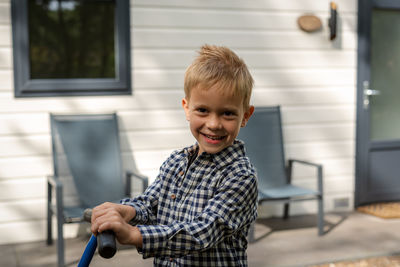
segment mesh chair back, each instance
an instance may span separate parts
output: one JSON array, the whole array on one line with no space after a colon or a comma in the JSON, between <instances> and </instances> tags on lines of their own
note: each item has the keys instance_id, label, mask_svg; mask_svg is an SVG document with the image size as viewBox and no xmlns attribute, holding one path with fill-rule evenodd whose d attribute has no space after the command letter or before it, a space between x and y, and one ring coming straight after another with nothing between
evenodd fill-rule
<instances>
[{"instance_id":1,"label":"mesh chair back","mask_svg":"<svg viewBox=\"0 0 400 267\"><path fill-rule=\"evenodd\" d=\"M103 115L51 115L51 124L53 144L54 174L58 177L63 168L59 163L63 161L58 158L65 156L69 171L73 178L78 195L83 206L88 207L93 207L106 201L116 201L124 196L124 183L123 179L118 127L116 114L107 114Z\"/></svg>"},{"instance_id":2,"label":"mesh chair back","mask_svg":"<svg viewBox=\"0 0 400 267\"><path fill-rule=\"evenodd\" d=\"M287 184L287 181L285 167L285 162L281 124L280 109L278 105L274 107L256 107L255 111L245 127L241 129L238 138L244 141L247 154L257 171L259 188L262 189L278 187Z\"/></svg>"}]
</instances>

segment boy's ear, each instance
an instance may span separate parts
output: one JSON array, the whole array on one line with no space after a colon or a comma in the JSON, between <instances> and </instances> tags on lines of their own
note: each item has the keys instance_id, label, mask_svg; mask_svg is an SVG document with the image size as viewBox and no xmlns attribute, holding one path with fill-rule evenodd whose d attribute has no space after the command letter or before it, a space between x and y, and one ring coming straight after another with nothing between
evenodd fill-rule
<instances>
[{"instance_id":1,"label":"boy's ear","mask_svg":"<svg viewBox=\"0 0 400 267\"><path fill-rule=\"evenodd\" d=\"M248 121L253 113L255 108L253 107L255 106L250 106L248 110L245 112L242 120L241 127L245 127Z\"/></svg>"},{"instance_id":2,"label":"boy's ear","mask_svg":"<svg viewBox=\"0 0 400 267\"><path fill-rule=\"evenodd\" d=\"M189 122L189 109L188 100L185 98L183 98L182 101L182 106L185 112L187 122L188 120Z\"/></svg>"}]
</instances>

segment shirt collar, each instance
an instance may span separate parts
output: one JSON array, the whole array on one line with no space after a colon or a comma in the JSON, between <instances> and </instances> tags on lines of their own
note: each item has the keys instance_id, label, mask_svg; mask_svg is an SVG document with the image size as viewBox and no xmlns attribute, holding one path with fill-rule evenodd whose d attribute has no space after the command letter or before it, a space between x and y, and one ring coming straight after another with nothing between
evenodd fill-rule
<instances>
[{"instance_id":1,"label":"shirt collar","mask_svg":"<svg viewBox=\"0 0 400 267\"><path fill-rule=\"evenodd\" d=\"M245 156L245 153L244 142L240 140L235 140L234 143L226 148L219 152L214 154L211 154L204 152L198 157L202 160L210 161L217 165L218 166L224 166L236 160L237 158ZM184 148L182 152L188 156L190 156L197 152L199 147L198 143L195 143L195 144L186 148Z\"/></svg>"}]
</instances>

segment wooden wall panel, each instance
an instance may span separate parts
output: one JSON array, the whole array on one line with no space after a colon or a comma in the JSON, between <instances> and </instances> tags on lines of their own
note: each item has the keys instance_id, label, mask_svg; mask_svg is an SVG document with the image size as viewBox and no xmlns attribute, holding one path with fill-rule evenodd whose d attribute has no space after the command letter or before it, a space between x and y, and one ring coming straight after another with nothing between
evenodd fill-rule
<instances>
[{"instance_id":1,"label":"wooden wall panel","mask_svg":"<svg viewBox=\"0 0 400 267\"><path fill-rule=\"evenodd\" d=\"M194 140L190 133L181 105L183 94L183 74L201 45L207 43L228 46L244 59L255 79L255 85L252 103L257 107L269 105L281 105L287 156L320 162L324 166L325 206L326 211L334 210L334 201L338 198L347 198L350 204L346 210L351 210L354 192L355 128L357 32L357 1L338 0L339 19L337 40L330 42L328 35L329 0L304 0L296 1L257 0L251 1L228 0L212 1L182 0L131 0L132 96L14 98L12 50L11 0L0 0L0 244L38 240L45 240L45 220L46 176L53 173L50 140L49 113L95 113L118 111L123 163L124 169L137 170L154 180L162 163L172 151L192 144ZM322 29L314 33L306 33L299 30L295 20L304 13L314 13L322 20ZM296 165L294 178L299 185L314 186L315 170ZM317 207L312 201L292 207L294 215L315 212ZM259 216L270 216L281 212L281 208L262 211ZM67 227L67 236L76 236L76 227ZM132 186L134 195L139 193L140 186L136 181ZM75 202L72 190L67 198ZM26 204L31 202L33 206L27 211Z\"/></svg>"}]
</instances>

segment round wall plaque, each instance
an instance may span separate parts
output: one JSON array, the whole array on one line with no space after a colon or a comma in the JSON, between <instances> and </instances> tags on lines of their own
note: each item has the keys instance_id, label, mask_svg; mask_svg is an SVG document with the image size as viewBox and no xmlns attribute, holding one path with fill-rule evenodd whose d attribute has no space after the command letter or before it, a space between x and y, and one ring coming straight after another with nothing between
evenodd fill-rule
<instances>
[{"instance_id":1,"label":"round wall plaque","mask_svg":"<svg viewBox=\"0 0 400 267\"><path fill-rule=\"evenodd\" d=\"M300 17L299 17L297 21L297 22L299 26L303 31L310 32L318 31L322 26L322 22L321 21L317 16L313 15L304 15Z\"/></svg>"}]
</instances>

